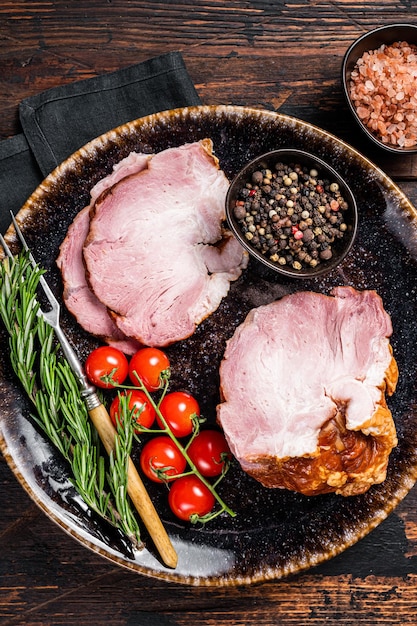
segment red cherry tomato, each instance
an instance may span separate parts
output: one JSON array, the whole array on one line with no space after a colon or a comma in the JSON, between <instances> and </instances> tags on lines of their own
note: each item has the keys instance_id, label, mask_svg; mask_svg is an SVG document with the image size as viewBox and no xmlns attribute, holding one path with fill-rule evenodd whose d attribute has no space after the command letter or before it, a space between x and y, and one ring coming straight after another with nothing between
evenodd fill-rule
<instances>
[{"instance_id":1,"label":"red cherry tomato","mask_svg":"<svg viewBox=\"0 0 417 626\"><path fill-rule=\"evenodd\" d=\"M171 510L180 520L189 521L194 514L201 517L209 513L213 509L215 502L215 498L208 488L204 485L198 477L194 475L188 475L180 478L174 482L170 488L168 499Z\"/></svg>"},{"instance_id":2,"label":"red cherry tomato","mask_svg":"<svg viewBox=\"0 0 417 626\"><path fill-rule=\"evenodd\" d=\"M158 389L162 386L161 381L161 374L171 366L168 358L164 352L156 348L149 347L141 349L132 356L129 365L129 377L133 384L137 386L139 377L148 391L154 391Z\"/></svg>"},{"instance_id":3,"label":"red cherry tomato","mask_svg":"<svg viewBox=\"0 0 417 626\"><path fill-rule=\"evenodd\" d=\"M200 409L197 401L192 395L187 392L180 391L176 391L168 394L164 397L159 407L161 413L173 433L177 437L184 437L189 435L193 430L193 424L192 415L200 416ZM163 428L162 420L157 416L158 425Z\"/></svg>"},{"instance_id":4,"label":"red cherry tomato","mask_svg":"<svg viewBox=\"0 0 417 626\"><path fill-rule=\"evenodd\" d=\"M140 455L140 465L143 472L148 478L155 482L161 483L165 481L158 476L156 470L161 470L165 468L164 475L168 481L173 479L179 474L183 473L186 466L186 462L183 456L169 436L158 436L149 440L144 446Z\"/></svg>"},{"instance_id":5,"label":"red cherry tomato","mask_svg":"<svg viewBox=\"0 0 417 626\"><path fill-rule=\"evenodd\" d=\"M107 383L102 380L103 377L111 375L116 384L122 384L125 380L128 374L128 361L125 355L119 350L110 346L101 346L90 353L87 358L85 364L85 371L87 376L91 383L101 388L110 388L115 386L111 382Z\"/></svg>"},{"instance_id":6,"label":"red cherry tomato","mask_svg":"<svg viewBox=\"0 0 417 626\"><path fill-rule=\"evenodd\" d=\"M115 427L117 427L117 422L119 422L122 415L121 400L121 396L125 396L128 398L127 402L128 410L133 411L132 418L136 424L146 428L150 428L154 422L156 415L155 410L144 392L139 390L125 390L121 395L117 395L113 400L110 406L109 414ZM140 428L136 430L137 433L141 432Z\"/></svg>"},{"instance_id":7,"label":"red cherry tomato","mask_svg":"<svg viewBox=\"0 0 417 626\"><path fill-rule=\"evenodd\" d=\"M193 440L187 450L189 456L201 474L206 477L213 477L221 474L226 460L231 458L230 449L224 436L221 432L214 430L203 430Z\"/></svg>"}]
</instances>

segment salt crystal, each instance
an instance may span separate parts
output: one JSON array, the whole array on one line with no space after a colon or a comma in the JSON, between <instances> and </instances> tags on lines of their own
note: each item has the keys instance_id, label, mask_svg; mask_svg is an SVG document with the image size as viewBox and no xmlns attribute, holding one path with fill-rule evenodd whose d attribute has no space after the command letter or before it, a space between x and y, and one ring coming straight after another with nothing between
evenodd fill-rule
<instances>
[{"instance_id":1,"label":"salt crystal","mask_svg":"<svg viewBox=\"0 0 417 626\"><path fill-rule=\"evenodd\" d=\"M357 112L359 117L364 120L365 119L369 116L369 110L364 107L359 107L361 106L357 107Z\"/></svg>"}]
</instances>

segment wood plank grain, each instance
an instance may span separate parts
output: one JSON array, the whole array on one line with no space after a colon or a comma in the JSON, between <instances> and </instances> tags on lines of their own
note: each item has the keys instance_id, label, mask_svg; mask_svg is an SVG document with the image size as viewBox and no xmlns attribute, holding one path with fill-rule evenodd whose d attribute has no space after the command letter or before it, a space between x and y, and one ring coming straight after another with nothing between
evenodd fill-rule
<instances>
[{"instance_id":1,"label":"wood plank grain","mask_svg":"<svg viewBox=\"0 0 417 626\"><path fill-rule=\"evenodd\" d=\"M189 72L204 103L245 105L275 110L311 122L348 141L395 179L417 207L417 157L395 157L377 152L357 130L344 101L340 81L340 68L344 51L358 35L378 25L401 21L415 22L415 9L412 2L357 0L224 0L139 1L111 0L105 3L94 0L0 1L0 140L19 132L18 103L24 98L55 86L109 72L171 50L181 50ZM339 556L310 571L281 581L270 581L247 587L213 588L183 586L145 577L117 567L84 548L49 520L28 497L1 458L0 465L0 619L1 625L68 626L92 623L98 626L214 624L221 626L255 624L259 626L340 625L389 625L417 623L417 488L413 489L392 515L363 540Z\"/></svg>"},{"instance_id":2,"label":"wood plank grain","mask_svg":"<svg viewBox=\"0 0 417 626\"><path fill-rule=\"evenodd\" d=\"M58 2L52 7L47 3L13 3L13 11L0 6L0 55L3 91L8 95L0 125L0 139L19 132L17 105L23 98L60 84L92 77L170 50L182 50L189 71L204 102L256 106L279 111L316 124L344 139L355 138L355 144L397 179L411 179L417 176L416 158L392 158L376 152L367 140L363 141L348 111L341 92L340 77L341 60L348 45L356 36L369 27L364 14L355 4L307 2L296 4L292 12L283 2L272 7L267 2L251 7L237 1L226 8L197 1L188 16L183 19L186 4L134 3L123 7L119 2L100 6L92 14L86 1L68 5ZM381 20L389 19L394 5L388 2ZM156 39L148 36L156 27L160 36Z\"/></svg>"},{"instance_id":3,"label":"wood plank grain","mask_svg":"<svg viewBox=\"0 0 417 626\"><path fill-rule=\"evenodd\" d=\"M308 624L334 624L343 617L343 624L412 624L417 600L417 558L402 553L410 548L414 539L398 532L399 525L405 518L410 524L415 517L417 490L413 490L392 516L359 544L328 563L312 571L283 580L267 582L247 587L213 588L183 586L146 578L108 563L97 555L88 551L56 526L30 501L2 461L0 465L0 495L4 495L5 508L0 517L0 620L2 624L47 624L66 625L87 623L93 613L95 625L140 624L147 614L153 614L157 626L158 619L169 618L175 624L195 624L198 617L204 623L225 626L233 619L233 624L283 625ZM402 555L409 566L396 576L374 572L376 560L373 545L385 553L387 571L394 570ZM16 521L16 510L22 511ZM383 600L383 610L379 611Z\"/></svg>"}]
</instances>

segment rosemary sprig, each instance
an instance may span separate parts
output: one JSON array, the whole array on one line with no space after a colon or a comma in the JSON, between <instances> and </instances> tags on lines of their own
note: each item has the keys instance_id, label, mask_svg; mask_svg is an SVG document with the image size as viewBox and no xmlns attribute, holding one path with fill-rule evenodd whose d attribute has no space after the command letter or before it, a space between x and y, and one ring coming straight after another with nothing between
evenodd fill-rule
<instances>
[{"instance_id":1,"label":"rosemary sprig","mask_svg":"<svg viewBox=\"0 0 417 626\"><path fill-rule=\"evenodd\" d=\"M118 431L115 452L109 461L101 453L101 447L96 431L92 428L86 408L80 397L78 382L69 365L56 344L53 330L38 313L39 309L36 293L40 277L44 271L39 268L33 268L26 253L22 253L13 259L6 258L0 265L0 316L9 335L10 360L13 369L36 410L32 417L70 465L73 475L72 482L88 506L110 523L127 535L135 547L140 546L140 530L126 493L126 460L131 453L132 437L126 429Z\"/></svg>"},{"instance_id":2,"label":"rosemary sprig","mask_svg":"<svg viewBox=\"0 0 417 626\"><path fill-rule=\"evenodd\" d=\"M125 527L126 533L134 521L132 511L128 504L127 491L127 480L130 451L132 447L133 439L133 410L129 410L127 398L123 398L120 405L122 414L126 417L117 424L117 437L114 449L110 455L110 465L107 477L113 493L116 499L117 509L121 516L120 522L122 527Z\"/></svg>"}]
</instances>

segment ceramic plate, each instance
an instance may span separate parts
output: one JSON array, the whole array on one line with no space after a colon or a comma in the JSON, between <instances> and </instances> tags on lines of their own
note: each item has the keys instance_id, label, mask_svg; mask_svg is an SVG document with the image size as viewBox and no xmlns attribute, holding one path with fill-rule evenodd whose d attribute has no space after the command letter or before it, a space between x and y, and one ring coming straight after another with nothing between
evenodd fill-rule
<instances>
[{"instance_id":1,"label":"ceramic plate","mask_svg":"<svg viewBox=\"0 0 417 626\"><path fill-rule=\"evenodd\" d=\"M417 296L416 237L416 211L404 195L382 171L342 141L304 122L275 113L238 107L200 107L161 113L131 122L91 142L58 167L40 186L19 213L19 220L39 263L50 270L48 277L58 295L62 290L55 264L59 246L75 214L88 203L89 189L131 150L153 152L210 136L222 168L230 178L249 160L272 149L292 147L313 152L340 172L356 195L360 218L359 233L350 254L338 268L321 278L303 281L273 277L253 261L214 314L200 325L191 338L168 349L174 368L172 387L186 387L200 399L203 415L214 422L218 391L218 366L228 337L253 307L301 289L328 293L335 285L350 285L358 289L377 289L393 322L392 346L401 372L396 394L388 400L397 426L399 443L390 458L387 480L360 496L345 498L333 495L306 497L283 490L267 490L234 466L222 484L221 491L228 504L238 513L234 519L224 515L201 529L175 521L167 510L164 491L153 485L151 493L180 557L176 571L165 568L148 548L130 556L117 539L88 513L72 488L64 462L32 424L25 396L13 377L5 353L0 357L1 444L2 451L21 484L49 517L86 546L116 563L143 574L187 584L214 585L243 584L280 577L311 567L343 551L377 526L394 508L414 484L417 474L417 419L415 414L417 377L415 305ZM64 312L63 325L82 359L96 343L78 327L72 318Z\"/></svg>"}]
</instances>

